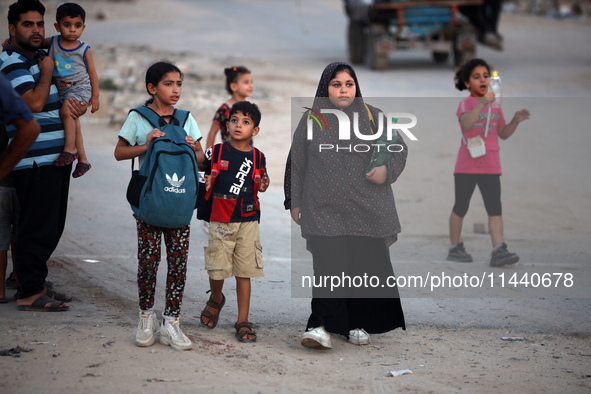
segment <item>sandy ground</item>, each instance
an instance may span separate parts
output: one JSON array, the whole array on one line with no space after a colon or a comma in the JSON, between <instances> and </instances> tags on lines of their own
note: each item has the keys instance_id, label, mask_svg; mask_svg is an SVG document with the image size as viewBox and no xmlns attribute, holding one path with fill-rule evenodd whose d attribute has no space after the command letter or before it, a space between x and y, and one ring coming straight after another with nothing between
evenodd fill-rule
<instances>
[{"instance_id":1,"label":"sandy ground","mask_svg":"<svg viewBox=\"0 0 591 394\"><path fill-rule=\"evenodd\" d=\"M345 21L339 3L286 2L285 28L272 37L262 26L281 26L274 1L252 1L249 8L232 7L222 19L218 2L201 2L198 7L182 1L143 0L136 2L81 2L93 17L101 10L107 17L105 21L88 20L87 34L93 48L101 80L110 79L123 90L101 92L101 112L83 117L85 141L93 170L72 183L68 221L62 241L50 261L50 280L76 297L69 312L56 314L17 312L14 301L0 307L0 350L21 347L20 355L0 357L1 393L141 392L344 392L470 392L591 392L590 287L591 184L588 133L591 86L590 22L504 15L502 28L508 44L504 53L479 48L481 55L501 67L508 97L503 104L506 117L525 106L534 114L502 148L505 235L510 247L521 255L521 262L511 269L489 270L490 237L472 232L473 223L487 221L479 194L475 193L462 235L476 261L468 265L446 263L447 219L453 200L452 170L459 141L454 114L460 94L451 90L451 67L432 64L425 52L397 53L388 71L379 74L359 66L358 73L365 96L413 97L404 100L404 110L417 113L421 121L416 130L419 142L409 143L409 165L394 188L404 233L391 249L394 270L399 276L432 273L460 276L494 274L494 285L476 289L400 289L408 329L373 336L370 346L356 347L333 335L333 351L318 352L300 347L300 336L309 312L309 299L291 297L290 242L292 230L287 212L283 211L281 181L290 139L290 97L312 95L323 66L346 55L342 33ZM267 154L273 187L261 197L263 209L261 228L267 276L253 283L251 318L260 336L257 344L240 344L232 336L236 312L233 281L226 283L227 302L216 330L207 330L197 323L208 289L202 250L207 238L198 221L193 222L188 278L181 319L183 329L195 344L192 351L178 352L157 343L149 349L133 345L137 317L135 229L124 194L129 175L129 162L117 163L112 155L120 122L128 109L145 101L142 70L153 61L165 58L174 59L186 73L181 107L191 110L204 133L208 130L213 112L226 97L221 76L224 65L243 63L252 68L256 87L252 100L260 104L264 118L256 145ZM548 273L573 274L574 286L568 289L563 281L553 288L500 287L500 276ZM219 30L215 24L252 17L252 13L262 13L267 24L250 26L251 41L244 43L239 34ZM329 44L310 39L320 22L341 24L323 35ZM165 269L160 270L156 309L162 311ZM162 39L163 28L154 28L153 20L180 27ZM413 373L392 378L387 373L407 369ZM218 49L221 39L231 50ZM48 2L48 10L59 2ZM519 337L515 342L502 337Z\"/></svg>"}]
</instances>

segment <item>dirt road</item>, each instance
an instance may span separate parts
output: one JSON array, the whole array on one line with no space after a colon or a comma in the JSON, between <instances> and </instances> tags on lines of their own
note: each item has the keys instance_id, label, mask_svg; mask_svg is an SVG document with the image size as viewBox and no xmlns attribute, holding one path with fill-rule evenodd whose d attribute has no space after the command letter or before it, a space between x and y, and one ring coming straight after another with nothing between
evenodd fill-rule
<instances>
[{"instance_id":1,"label":"dirt road","mask_svg":"<svg viewBox=\"0 0 591 394\"><path fill-rule=\"evenodd\" d=\"M281 182L290 139L291 98L313 95L322 68L332 60L346 59L344 35L346 21L340 3L303 1L282 3L260 0L248 2L208 2L143 0L138 2L81 2L90 12L84 39L92 44L102 80L109 78L123 90L101 92L101 112L83 117L83 129L92 171L72 182L68 221L62 240L50 263L50 279L76 297L68 313L48 314L17 312L14 301L0 307L0 350L22 346L20 357L0 357L2 393L121 392L328 392L358 391L365 392L589 392L591 388L590 286L591 184L588 130L591 96L591 47L587 43L591 30L588 21L547 19L503 14L501 28L507 42L504 53L479 48L479 54L500 69L507 98L503 105L506 117L525 106L533 115L502 147L505 236L512 249L522 256L515 268L491 271L487 264L490 236L472 233L472 224L487 220L478 194L473 197L463 236L477 260L468 266L446 262L447 220L453 201L452 171L460 139L454 113L461 94L453 90L451 65L433 65L427 52L394 53L387 71L377 73L360 66L357 70L364 97L407 97L405 110L429 111L415 131L420 140L409 144L409 162L394 190L404 232L390 250L396 274L404 276L444 272L451 276L493 274L496 288L468 289L460 294L453 289L400 289L408 328L373 337L370 346L356 347L333 337L333 351L315 353L298 344L309 312L309 299L291 298L290 245L292 227L283 206ZM251 99L262 107L263 119L257 145L267 155L272 182L270 190L261 196L263 215L261 226L266 278L254 281L251 314L260 338L256 344L239 344L232 335L236 312L234 285L228 280L226 291L228 301L217 328L211 331L197 325L208 287L202 249L207 239L200 222L193 220L188 278L180 323L194 343L194 350L180 353L157 343L152 348L137 348L133 342L137 322L136 255L135 226L124 195L130 172L129 162L116 162L113 157L120 117L144 100L143 71L151 62L165 58L177 62L186 74L180 107L191 110L204 133L208 131L214 110L226 99L221 72L226 65L244 64L253 70L256 91ZM563 280L557 287L538 290L508 285L499 293L500 274L523 276L548 272L574 275L574 287L568 288ZM162 311L165 268L160 270L156 309ZM391 378L388 372L407 369L413 373ZM52 21L54 2L48 2L48 31ZM100 10L107 16L102 22L93 18Z\"/></svg>"}]
</instances>

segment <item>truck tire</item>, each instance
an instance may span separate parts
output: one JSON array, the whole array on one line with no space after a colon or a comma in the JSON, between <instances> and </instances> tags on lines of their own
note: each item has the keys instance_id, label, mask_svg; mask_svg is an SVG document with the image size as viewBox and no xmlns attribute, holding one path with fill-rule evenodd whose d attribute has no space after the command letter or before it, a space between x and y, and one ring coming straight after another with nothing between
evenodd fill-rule
<instances>
[{"instance_id":1,"label":"truck tire","mask_svg":"<svg viewBox=\"0 0 591 394\"><path fill-rule=\"evenodd\" d=\"M449 52L435 51L433 51L432 54L433 60L437 63L445 63L448 61L449 57Z\"/></svg>"},{"instance_id":2,"label":"truck tire","mask_svg":"<svg viewBox=\"0 0 591 394\"><path fill-rule=\"evenodd\" d=\"M364 27L361 23L357 22L350 21L348 28L348 46L350 59L351 63L356 64L363 63L367 52L367 36L364 31Z\"/></svg>"}]
</instances>

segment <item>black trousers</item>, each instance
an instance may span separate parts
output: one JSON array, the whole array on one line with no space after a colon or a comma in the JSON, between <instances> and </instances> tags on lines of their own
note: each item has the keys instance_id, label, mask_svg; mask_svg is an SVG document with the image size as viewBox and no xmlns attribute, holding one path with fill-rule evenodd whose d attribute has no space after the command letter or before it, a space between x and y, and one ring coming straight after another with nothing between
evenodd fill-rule
<instances>
[{"instance_id":1,"label":"black trousers","mask_svg":"<svg viewBox=\"0 0 591 394\"><path fill-rule=\"evenodd\" d=\"M20 206L20 210L16 230L16 271L19 283L19 298L23 299L39 293L44 290L44 283L48 273L47 262L57 246L65 226L71 170L73 166L59 167L51 165L39 167L35 165L32 169L13 171L16 190Z\"/></svg>"},{"instance_id":2,"label":"black trousers","mask_svg":"<svg viewBox=\"0 0 591 394\"><path fill-rule=\"evenodd\" d=\"M488 216L502 216L501 194L500 175L496 174L454 174L455 202L452 211L458 216L463 218L468 211L470 201L476 186L479 187Z\"/></svg>"},{"instance_id":3,"label":"black trousers","mask_svg":"<svg viewBox=\"0 0 591 394\"><path fill-rule=\"evenodd\" d=\"M324 326L328 332L347 335L350 330L363 327L368 333L383 333L399 327L405 328L404 316L397 287L386 285L389 277L391 285L394 275L388 249L384 240L380 238L349 236L330 237L316 236L310 238L309 246L313 256L314 277L337 277L343 283L343 277L350 277L352 287L342 286L337 289L330 289L330 282L324 286L313 289L313 298L311 304L311 312L306 329Z\"/></svg>"},{"instance_id":4,"label":"black trousers","mask_svg":"<svg viewBox=\"0 0 591 394\"><path fill-rule=\"evenodd\" d=\"M481 6L460 6L459 8L460 12L466 16L477 30L482 34L490 32L497 33L497 28L502 5L500 0L484 0L484 4Z\"/></svg>"}]
</instances>

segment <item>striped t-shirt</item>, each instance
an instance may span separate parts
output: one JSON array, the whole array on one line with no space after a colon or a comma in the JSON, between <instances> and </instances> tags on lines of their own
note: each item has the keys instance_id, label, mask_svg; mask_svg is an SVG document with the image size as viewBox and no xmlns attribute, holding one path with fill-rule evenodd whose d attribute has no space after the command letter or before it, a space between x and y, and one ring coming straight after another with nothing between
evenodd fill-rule
<instances>
[{"instance_id":1,"label":"striped t-shirt","mask_svg":"<svg viewBox=\"0 0 591 394\"><path fill-rule=\"evenodd\" d=\"M38 137L23 159L17 164L14 170L32 168L35 163L39 166L52 165L64 148L65 139L63 127L59 114L61 104L56 85L52 83L48 100L41 112L33 113L36 120L41 127L41 131ZM32 54L17 47L7 46L0 56L0 71L6 75L16 92L21 96L29 90L35 88L41 74L38 64L39 58L47 54L40 49L37 54ZM10 140L14 137L16 129L14 125L7 125L7 133Z\"/></svg>"}]
</instances>

